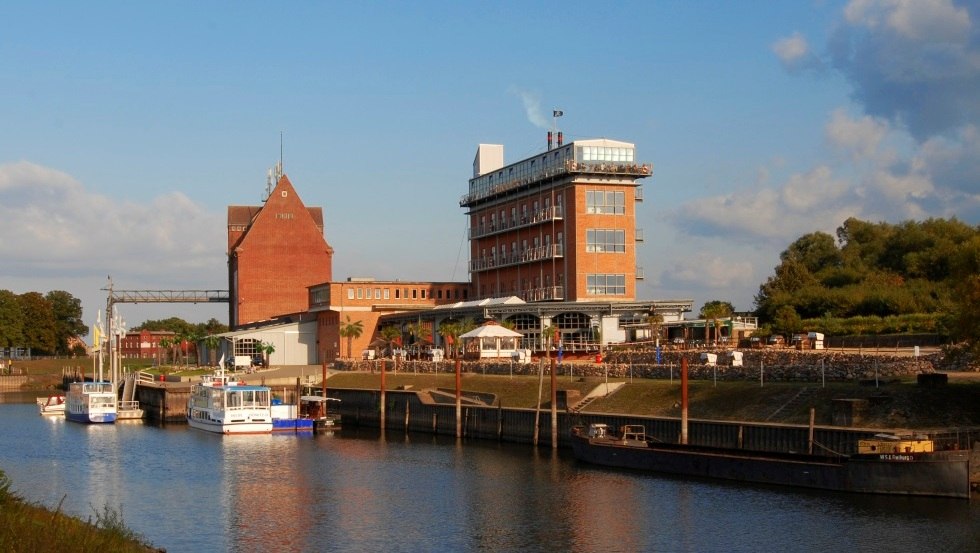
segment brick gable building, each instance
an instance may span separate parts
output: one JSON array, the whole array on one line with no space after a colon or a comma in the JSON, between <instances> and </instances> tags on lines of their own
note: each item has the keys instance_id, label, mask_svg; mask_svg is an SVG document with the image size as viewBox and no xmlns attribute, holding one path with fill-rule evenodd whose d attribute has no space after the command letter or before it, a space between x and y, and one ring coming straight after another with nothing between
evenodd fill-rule
<instances>
[{"instance_id":1,"label":"brick gable building","mask_svg":"<svg viewBox=\"0 0 980 553\"><path fill-rule=\"evenodd\" d=\"M322 208L305 206L287 176L282 174L262 206L228 206L228 257L230 310L229 315L230 327L235 328L248 323L271 319L281 314L306 311L308 307L308 287L332 280L332 250L324 237Z\"/></svg>"}]
</instances>

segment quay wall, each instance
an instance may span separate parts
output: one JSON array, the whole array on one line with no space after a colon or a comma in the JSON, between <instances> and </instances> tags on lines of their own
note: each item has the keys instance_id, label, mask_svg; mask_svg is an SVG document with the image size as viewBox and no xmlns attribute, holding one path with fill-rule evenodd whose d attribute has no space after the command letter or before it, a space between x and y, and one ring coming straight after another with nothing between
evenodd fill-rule
<instances>
[{"instance_id":1,"label":"quay wall","mask_svg":"<svg viewBox=\"0 0 980 553\"><path fill-rule=\"evenodd\" d=\"M332 412L341 414L343 425L383 428L388 431L416 432L453 436L457 433L455 400L450 403L433 401L431 395L410 390L389 390L385 392L385 420L381 420L381 392L377 390L328 388L328 396L342 400L329 406ZM737 448L762 451L807 451L809 431L808 426L734 421L717 421L690 419L688 425L689 444ZM538 431L538 446L551 447L551 412L547 407L541 410L485 405L463 404L461 408L461 430L463 438L496 440L510 443L533 444L535 427ZM679 418L560 411L557 415L558 427L558 447L570 447L570 431L573 426L601 422L616 427L626 424L639 424L644 426L648 435L663 442L675 443L679 440L681 423ZM137 389L137 398L148 420L159 423L186 423L186 407L191 386L183 383L141 383ZM871 437L882 430L818 426L814 428L815 452L855 454L858 440ZM932 436L938 447L970 448L980 440L980 432L958 430Z\"/></svg>"}]
</instances>

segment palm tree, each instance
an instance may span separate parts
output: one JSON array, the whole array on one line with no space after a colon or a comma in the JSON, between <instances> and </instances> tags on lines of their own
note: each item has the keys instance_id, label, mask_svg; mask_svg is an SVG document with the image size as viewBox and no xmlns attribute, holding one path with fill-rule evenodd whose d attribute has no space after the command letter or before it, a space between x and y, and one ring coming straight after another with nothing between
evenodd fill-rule
<instances>
[{"instance_id":1,"label":"palm tree","mask_svg":"<svg viewBox=\"0 0 980 553\"><path fill-rule=\"evenodd\" d=\"M448 353L455 354L459 338L461 325L458 321L447 320L441 323L438 328L438 332L443 338L447 345L451 347Z\"/></svg>"},{"instance_id":2,"label":"palm tree","mask_svg":"<svg viewBox=\"0 0 980 553\"><path fill-rule=\"evenodd\" d=\"M552 342L557 340L560 331L558 327L554 325L550 325L545 327L541 330L542 342L545 348L546 355L550 360L550 349Z\"/></svg>"},{"instance_id":3,"label":"palm tree","mask_svg":"<svg viewBox=\"0 0 980 553\"><path fill-rule=\"evenodd\" d=\"M221 339L216 335L210 334L203 338L203 342L209 353L208 364L215 364L217 360L216 357L217 351L221 343Z\"/></svg>"},{"instance_id":4,"label":"palm tree","mask_svg":"<svg viewBox=\"0 0 980 553\"><path fill-rule=\"evenodd\" d=\"M707 302L702 308L699 316L711 322L715 329L715 342L716 344L720 336L720 329L718 326L718 320L732 315L734 309L730 303L716 300ZM705 340L710 341L709 329L706 325Z\"/></svg>"},{"instance_id":5,"label":"palm tree","mask_svg":"<svg viewBox=\"0 0 980 553\"><path fill-rule=\"evenodd\" d=\"M363 332L363 322L359 320L357 321L351 321L350 316L348 315L345 323L341 324L339 334L342 338L347 338L348 352L348 357L353 359L352 352L352 342L354 338L359 338Z\"/></svg>"},{"instance_id":6,"label":"palm tree","mask_svg":"<svg viewBox=\"0 0 980 553\"><path fill-rule=\"evenodd\" d=\"M257 343L256 350L263 354L263 359L264 365L267 369L269 366L269 360L271 356L275 351L275 345L271 342L263 342L265 341Z\"/></svg>"},{"instance_id":7,"label":"palm tree","mask_svg":"<svg viewBox=\"0 0 980 553\"><path fill-rule=\"evenodd\" d=\"M662 314L654 312L649 315L646 320L647 325L650 330L650 337L654 339L659 339L661 329L664 319Z\"/></svg>"},{"instance_id":8,"label":"palm tree","mask_svg":"<svg viewBox=\"0 0 980 553\"><path fill-rule=\"evenodd\" d=\"M386 343L389 351L393 350L393 345L401 336L401 332L399 328L393 325L389 325L382 328L379 333L381 337Z\"/></svg>"}]
</instances>

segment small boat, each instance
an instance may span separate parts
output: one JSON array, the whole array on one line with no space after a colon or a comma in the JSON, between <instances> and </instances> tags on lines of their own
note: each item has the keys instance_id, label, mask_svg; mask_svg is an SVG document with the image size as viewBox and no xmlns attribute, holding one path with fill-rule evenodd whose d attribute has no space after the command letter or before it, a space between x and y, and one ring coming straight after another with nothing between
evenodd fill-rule
<instances>
[{"instance_id":1,"label":"small boat","mask_svg":"<svg viewBox=\"0 0 980 553\"><path fill-rule=\"evenodd\" d=\"M339 429L341 425L341 418L340 414L332 414L328 412L328 408L329 402L340 402L341 399L310 395L305 395L300 397L300 408L301 416L310 419L313 423L313 428L314 432L321 432Z\"/></svg>"},{"instance_id":2,"label":"small boat","mask_svg":"<svg viewBox=\"0 0 980 553\"><path fill-rule=\"evenodd\" d=\"M271 433L273 429L273 420L271 408L271 388L264 386L247 385L243 382L236 382L225 375L223 370L219 370L215 375L205 377L192 387L187 409L187 422L193 428L223 434L264 434Z\"/></svg>"},{"instance_id":3,"label":"small boat","mask_svg":"<svg viewBox=\"0 0 980 553\"><path fill-rule=\"evenodd\" d=\"M96 382L76 382L70 384L66 399L65 416L70 421L86 423L114 423L117 417L116 404L116 395L110 382L100 381Z\"/></svg>"},{"instance_id":4,"label":"small boat","mask_svg":"<svg viewBox=\"0 0 980 553\"><path fill-rule=\"evenodd\" d=\"M65 410L65 395L51 395L53 396L39 397L36 399L40 415L53 415L64 416Z\"/></svg>"},{"instance_id":5,"label":"small boat","mask_svg":"<svg viewBox=\"0 0 980 553\"><path fill-rule=\"evenodd\" d=\"M935 451L933 442L925 437L880 435L868 440L859 440L858 453L851 455L829 455L756 451L734 448L687 445L658 442L647 437L644 425L625 425L615 435L606 424L595 423L586 428L579 426L573 428L571 437L573 453L576 459L593 464L677 475L723 479L755 483L793 486L847 492L964 498L970 498L969 451Z\"/></svg>"},{"instance_id":6,"label":"small boat","mask_svg":"<svg viewBox=\"0 0 980 553\"><path fill-rule=\"evenodd\" d=\"M138 401L123 401L121 400L117 402L117 420L140 420L143 418L144 412L142 408L140 408Z\"/></svg>"}]
</instances>

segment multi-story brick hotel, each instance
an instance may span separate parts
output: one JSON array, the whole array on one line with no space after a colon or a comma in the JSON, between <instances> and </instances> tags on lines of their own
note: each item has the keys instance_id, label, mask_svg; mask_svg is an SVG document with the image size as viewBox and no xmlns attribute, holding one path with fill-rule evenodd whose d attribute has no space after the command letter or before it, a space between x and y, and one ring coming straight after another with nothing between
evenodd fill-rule
<instances>
[{"instance_id":1,"label":"multi-story brick hotel","mask_svg":"<svg viewBox=\"0 0 980 553\"><path fill-rule=\"evenodd\" d=\"M439 347L442 339L435 330L442 322L460 319L510 321L523 335L521 346L533 350L542 349L541 330L549 325L558 328L566 351L593 351L598 345L635 339L645 332L647 316L656 311L667 321L681 320L683 312L691 310L692 300L637 301L636 280L644 276L636 264L636 248L643 235L636 225L636 206L643 198L639 180L651 176L653 166L636 161L634 144L604 139L582 140L553 146L550 132L547 151L508 165L504 163L503 145L479 145L468 190L459 202L469 216L470 282L410 282L353 277L341 282L332 281L332 250L323 237L322 209L304 207L285 174L277 177L263 207L228 207L229 272L232 327L239 328L256 321L294 314L293 321L316 319L314 363L347 357L367 347L382 326L399 326L407 339L409 327ZM361 321L363 331L348 352L339 330L344 323Z\"/></svg>"}]
</instances>

